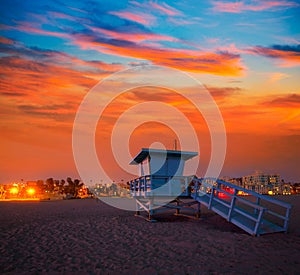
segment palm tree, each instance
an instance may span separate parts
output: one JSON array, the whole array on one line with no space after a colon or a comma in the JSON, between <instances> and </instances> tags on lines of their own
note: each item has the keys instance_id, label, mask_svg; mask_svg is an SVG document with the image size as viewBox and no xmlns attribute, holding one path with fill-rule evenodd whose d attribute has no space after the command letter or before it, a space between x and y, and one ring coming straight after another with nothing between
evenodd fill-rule
<instances>
[{"instance_id":1,"label":"palm tree","mask_svg":"<svg viewBox=\"0 0 300 275\"><path fill-rule=\"evenodd\" d=\"M74 198L78 198L78 194L80 189L81 189L84 184L78 179L75 179L74 181L69 177L67 178L68 186L68 193L72 194L73 199Z\"/></svg>"},{"instance_id":2,"label":"palm tree","mask_svg":"<svg viewBox=\"0 0 300 275\"><path fill-rule=\"evenodd\" d=\"M46 188L48 191L53 192L54 190L54 182L53 178L48 178L46 181Z\"/></svg>"},{"instance_id":3,"label":"palm tree","mask_svg":"<svg viewBox=\"0 0 300 275\"><path fill-rule=\"evenodd\" d=\"M78 197L80 189L82 188L84 184L78 179L75 179L74 182L75 187L74 188L75 191L74 191L76 199Z\"/></svg>"},{"instance_id":4,"label":"palm tree","mask_svg":"<svg viewBox=\"0 0 300 275\"><path fill-rule=\"evenodd\" d=\"M60 182L59 188L61 193L63 193L61 194L65 193L65 185L64 187L65 183L65 181L63 178Z\"/></svg>"}]
</instances>

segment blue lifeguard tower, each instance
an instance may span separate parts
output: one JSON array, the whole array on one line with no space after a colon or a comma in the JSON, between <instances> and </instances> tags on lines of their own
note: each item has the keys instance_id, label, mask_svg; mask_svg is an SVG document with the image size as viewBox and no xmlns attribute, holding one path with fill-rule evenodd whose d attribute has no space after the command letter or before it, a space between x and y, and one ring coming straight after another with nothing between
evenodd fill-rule
<instances>
[{"instance_id":1,"label":"blue lifeguard tower","mask_svg":"<svg viewBox=\"0 0 300 275\"><path fill-rule=\"evenodd\" d=\"M148 215L144 218L149 221L155 221L153 217L156 213L168 210L175 210L175 214L191 217L199 218L201 204L250 234L256 236L267 233L282 232L287 232L290 213L291 205L271 197L259 194L255 192L222 180L214 178L198 178L195 176L187 176L183 175L185 164L187 161L198 155L197 152L193 152L173 150L166 150L143 148L133 159L130 164L133 165L140 165L140 177L130 181L130 194L135 199L136 205L136 215L143 218L142 211Z\"/></svg>"},{"instance_id":2,"label":"blue lifeguard tower","mask_svg":"<svg viewBox=\"0 0 300 275\"><path fill-rule=\"evenodd\" d=\"M185 164L186 162L199 154L195 152L172 150L163 150L157 149L143 148L134 158L130 164L133 165L140 165L140 177L129 182L131 195L136 201L136 206L137 208L136 215L140 215L140 210L145 211L148 215L147 219L150 221L154 221L152 216L156 213L172 209L176 209L176 214L179 215L181 209L192 211L198 216L200 215L200 202L191 199L189 186L194 177L195 176L183 176ZM190 207L195 204L199 206L197 209ZM145 174L145 169L149 173Z\"/></svg>"}]
</instances>

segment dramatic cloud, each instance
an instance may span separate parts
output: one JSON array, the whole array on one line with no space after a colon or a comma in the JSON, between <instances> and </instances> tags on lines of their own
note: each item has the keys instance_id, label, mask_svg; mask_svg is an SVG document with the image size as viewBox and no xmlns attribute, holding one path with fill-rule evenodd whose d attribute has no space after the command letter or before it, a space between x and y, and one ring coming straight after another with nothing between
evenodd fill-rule
<instances>
[{"instance_id":1,"label":"dramatic cloud","mask_svg":"<svg viewBox=\"0 0 300 275\"><path fill-rule=\"evenodd\" d=\"M74 117L74 109L75 111L77 105L71 102L65 102L64 104L40 105L18 105L17 107L20 111L26 115L30 115L31 117L51 119L60 122L66 122L71 121Z\"/></svg>"},{"instance_id":2,"label":"dramatic cloud","mask_svg":"<svg viewBox=\"0 0 300 275\"><path fill-rule=\"evenodd\" d=\"M92 49L104 53L147 60L153 62L154 64L167 66L187 71L193 72L208 73L227 76L240 76L243 72L244 68L241 64L239 55L230 53L226 51L210 52L182 49L165 48L160 45L156 45L152 43L141 43L145 40L149 40L160 41L164 40L169 41L176 41L176 39L169 36L159 35L151 33L141 33L135 31L131 33L126 32L109 30L90 26L90 30L74 33L72 35L41 30L30 27L18 26L17 29L31 33L38 33L44 35L67 38L83 49Z\"/></svg>"},{"instance_id":3,"label":"dramatic cloud","mask_svg":"<svg viewBox=\"0 0 300 275\"><path fill-rule=\"evenodd\" d=\"M274 45L271 47L267 47L257 46L252 48L247 52L254 54L260 55L280 60L281 62L281 66L286 67L295 66L299 66L300 64L300 45L293 46L285 45Z\"/></svg>"},{"instance_id":4,"label":"dramatic cloud","mask_svg":"<svg viewBox=\"0 0 300 275\"><path fill-rule=\"evenodd\" d=\"M121 24L109 25L96 21L90 24L86 24L79 21L79 25L72 31L60 28L58 24L54 29L52 21L46 20L52 27L45 29L47 24L42 25L37 23L31 24L21 21L17 22L16 26L7 26L8 29L20 31L35 35L40 35L54 37L62 39L68 43L78 46L83 50L91 49L106 54L145 60L152 62L154 64L167 66L182 70L193 72L213 74L227 76L238 76L242 75L245 68L241 63L241 58L239 53L233 53L227 50L208 51L191 49L187 42L168 35L154 33L140 24ZM166 14L170 17L177 18L176 16L182 15L182 13L175 9L164 3L160 4L149 2L147 4L150 8ZM125 12L114 12L109 12L109 16L114 17L117 15L128 19L132 14ZM72 20L71 16L64 16L60 13L54 12L50 12L52 17L56 15L59 19L68 20ZM146 4L140 4L135 3L136 7L140 7ZM140 13L136 13L138 17ZM77 62L74 58L73 61Z\"/></svg>"},{"instance_id":5,"label":"dramatic cloud","mask_svg":"<svg viewBox=\"0 0 300 275\"><path fill-rule=\"evenodd\" d=\"M0 69L1 77L1 108L2 112L5 117L15 117L22 116L22 120L30 120L38 125L51 124L55 121L61 123L72 123L77 108L85 92L92 87L102 78L122 68L121 64L111 64L96 60L84 60L66 53L52 50L42 49L35 47L27 47L17 41L11 41L11 43L0 44L0 50L4 54L0 59L1 65ZM6 109L5 106L12 106Z\"/></svg>"},{"instance_id":6,"label":"dramatic cloud","mask_svg":"<svg viewBox=\"0 0 300 275\"><path fill-rule=\"evenodd\" d=\"M83 49L92 49L100 51L100 52L148 60L153 62L154 64L167 66L187 71L194 72L211 73L211 74L236 76L241 75L244 69L240 62L240 56L236 54L232 54L225 52L214 53L212 52L204 52L192 50L167 49L165 48L150 46L146 44L139 44L124 40L119 40L95 38L94 36L88 35L78 35L74 42L74 43L78 45Z\"/></svg>"},{"instance_id":7,"label":"dramatic cloud","mask_svg":"<svg viewBox=\"0 0 300 275\"><path fill-rule=\"evenodd\" d=\"M230 97L234 95L238 94L241 92L241 88L237 87L219 87L209 86L205 85L206 88L211 94L214 98L216 100L222 100L228 97Z\"/></svg>"},{"instance_id":8,"label":"dramatic cloud","mask_svg":"<svg viewBox=\"0 0 300 275\"><path fill-rule=\"evenodd\" d=\"M299 111L300 109L300 94L288 94L290 95L286 95L269 100L271 101L264 102L264 105L273 107L288 108L298 108Z\"/></svg>"}]
</instances>

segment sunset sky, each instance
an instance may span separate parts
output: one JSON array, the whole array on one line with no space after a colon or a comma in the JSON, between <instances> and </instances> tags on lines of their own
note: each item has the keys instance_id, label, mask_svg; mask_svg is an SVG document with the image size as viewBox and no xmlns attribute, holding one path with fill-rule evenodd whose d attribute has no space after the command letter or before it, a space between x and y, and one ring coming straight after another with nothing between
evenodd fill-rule
<instances>
[{"instance_id":1,"label":"sunset sky","mask_svg":"<svg viewBox=\"0 0 300 275\"><path fill-rule=\"evenodd\" d=\"M221 176L237 177L250 174L257 170L280 174L285 181L300 182L300 18L300 1L197 1L193 0L171 1L46 1L33 1L1 0L0 5L0 105L1 144L0 183L15 181L52 178L80 177L76 169L72 151L72 127L78 107L90 89L106 77L121 70L153 64L173 68L187 73L203 84L213 97L223 117L227 136L227 153ZM98 125L95 141L100 162L114 181L129 180L133 175L124 172L114 159L110 145L111 131L118 117L129 108L141 102L160 101L177 108L190 120L197 134L201 150L198 176L205 172L210 155L210 138L204 119L190 102L169 89L144 87L132 90L114 100L106 109ZM155 142L161 142L167 149L171 149L177 132L158 122L150 121L137 127L131 136L129 147L133 157L142 147L146 147ZM155 112L166 118L168 113L158 108ZM185 90L192 93L190 86Z\"/></svg>"}]
</instances>

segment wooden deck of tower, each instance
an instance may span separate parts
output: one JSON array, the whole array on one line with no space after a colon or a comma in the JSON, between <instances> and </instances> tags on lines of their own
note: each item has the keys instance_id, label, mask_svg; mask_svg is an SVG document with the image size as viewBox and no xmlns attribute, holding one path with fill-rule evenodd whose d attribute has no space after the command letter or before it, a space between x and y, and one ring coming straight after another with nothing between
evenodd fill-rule
<instances>
[{"instance_id":1,"label":"wooden deck of tower","mask_svg":"<svg viewBox=\"0 0 300 275\"><path fill-rule=\"evenodd\" d=\"M290 204L257 193L221 180L212 178L199 179L194 176L183 176L185 162L193 157L197 156L197 152L191 152L172 150L163 150L143 148L130 164L135 165L140 165L140 177L130 181L130 188L131 196L136 200L136 215L142 217L141 212L146 213L148 221L155 221L152 216L157 213L169 210L175 210L175 215L181 215L188 211L196 218L200 216L200 204L203 205L250 234L256 236L268 233L281 232L287 232L291 208ZM148 170L145 175L146 168Z\"/></svg>"}]
</instances>

